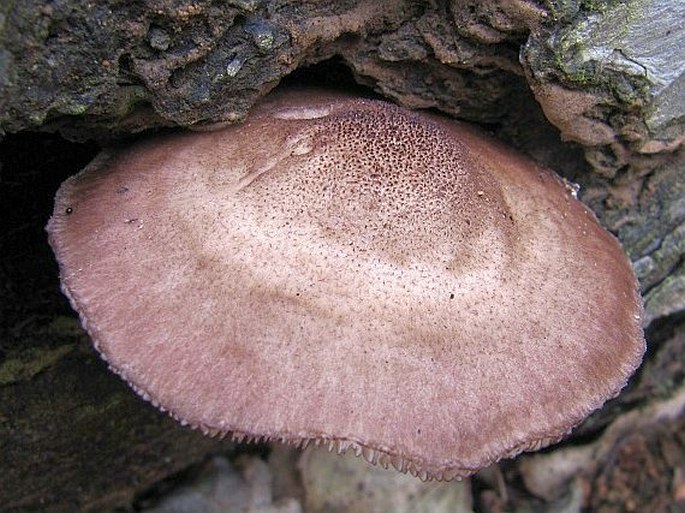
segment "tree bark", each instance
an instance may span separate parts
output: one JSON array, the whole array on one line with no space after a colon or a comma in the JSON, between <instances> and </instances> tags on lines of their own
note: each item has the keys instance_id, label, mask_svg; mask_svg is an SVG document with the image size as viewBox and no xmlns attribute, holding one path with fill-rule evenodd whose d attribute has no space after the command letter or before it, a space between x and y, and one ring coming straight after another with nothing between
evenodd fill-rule
<instances>
[{"instance_id":1,"label":"tree bark","mask_svg":"<svg viewBox=\"0 0 685 513\"><path fill-rule=\"evenodd\" d=\"M43 232L57 185L95 155L99 145L122 141L148 129L170 127L206 129L245 118L254 102L283 80L349 88L364 87L410 108L431 108L479 124L581 186L580 197L621 240L635 267L644 292L649 355L630 387L577 430L574 444L596 437L620 418L678 396L685 373L680 357L685 333L685 164L683 137L685 33L681 27L685 6L682 2L539 2L520 0L419 3L399 0L335 2L185 1L136 3L63 1L47 4L37 0L7 4L0 14L0 130L9 133L1 143L0 222L0 450L0 512L49 511L106 511L130 500L148 486L212 452L233 450L233 444L208 439L181 427L137 397L114 376L96 356L59 291L57 272ZM631 450L655 458L661 500L669 489L665 483L683 462L669 458L656 441L666 430L674 441L682 436L682 416L651 425L642 441L616 446L616 451ZM584 469L576 473L591 484L586 503L599 511L614 499L605 491L627 460L601 461L605 471ZM553 505L570 487L543 498L526 488L527 500ZM513 480L521 473L517 463L507 466ZM628 500L632 487L624 486L622 499ZM29 131L60 132L63 137Z\"/></svg>"}]
</instances>

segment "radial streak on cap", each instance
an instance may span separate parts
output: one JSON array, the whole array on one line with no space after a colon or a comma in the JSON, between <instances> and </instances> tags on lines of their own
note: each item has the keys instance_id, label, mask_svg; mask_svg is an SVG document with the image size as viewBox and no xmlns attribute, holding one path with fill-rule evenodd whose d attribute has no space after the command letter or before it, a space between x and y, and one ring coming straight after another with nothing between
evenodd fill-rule
<instances>
[{"instance_id":1,"label":"radial streak on cap","mask_svg":"<svg viewBox=\"0 0 685 513\"><path fill-rule=\"evenodd\" d=\"M429 478L446 479L471 473L497 459L553 443L622 388L642 357L641 304L634 275L616 239L600 227L592 213L571 196L559 178L468 127L436 116L411 112L387 103L310 90L277 94L256 107L244 124L213 132L163 136L103 154L60 188L47 232L60 265L63 288L104 359L141 394L179 418L208 432L300 443L313 439L361 452L368 458Z\"/></svg>"}]
</instances>

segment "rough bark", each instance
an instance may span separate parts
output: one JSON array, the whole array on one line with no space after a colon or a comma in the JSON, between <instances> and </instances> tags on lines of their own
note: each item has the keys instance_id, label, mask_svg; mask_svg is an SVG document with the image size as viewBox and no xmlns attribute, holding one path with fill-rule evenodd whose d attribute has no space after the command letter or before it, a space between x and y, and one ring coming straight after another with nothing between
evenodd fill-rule
<instances>
[{"instance_id":1,"label":"rough bark","mask_svg":"<svg viewBox=\"0 0 685 513\"><path fill-rule=\"evenodd\" d=\"M682 2L612 2L456 1L439 3L386 0L379 2L263 2L259 0L143 2L36 2L8 2L0 6L0 131L57 130L72 140L105 142L163 126L200 129L241 120L255 101L283 80L365 86L408 107L436 109L479 124L581 185L581 197L623 242L644 288L650 350L647 362L628 390L578 429L579 438L595 437L619 415L671 397L683 386L684 366L679 362L685 307L685 160L683 154L685 33L681 27L685 6ZM8 134L2 144L0 259L0 451L0 511L104 511L133 497L151 483L226 445L190 433L133 396L97 359L58 292L57 273L42 232L58 182L79 169L98 150L94 144L74 145L54 135ZM621 444L617 454L663 452L654 439L665 428L679 445L682 420L648 429L644 439ZM602 490L621 477L608 471L599 478L587 472L594 491L586 502L599 508ZM655 463L660 480L683 462Z\"/></svg>"}]
</instances>

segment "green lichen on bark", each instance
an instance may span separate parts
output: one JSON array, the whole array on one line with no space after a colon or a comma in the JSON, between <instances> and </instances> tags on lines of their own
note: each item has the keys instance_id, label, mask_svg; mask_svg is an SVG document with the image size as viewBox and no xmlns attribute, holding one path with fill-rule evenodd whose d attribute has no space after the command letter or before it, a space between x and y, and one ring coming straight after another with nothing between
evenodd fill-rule
<instances>
[{"instance_id":1,"label":"green lichen on bark","mask_svg":"<svg viewBox=\"0 0 685 513\"><path fill-rule=\"evenodd\" d=\"M0 449L3 455L2 472L0 476L0 509L3 513L37 511L58 513L76 511L104 511L120 502L131 500L139 489L200 458L211 449L218 450L222 444L187 429L180 429L176 422L150 405L146 405L99 360L82 332L79 343L57 342L55 350L29 351L22 356L23 370L10 372L15 381L0 383ZM4 372L13 367L11 358L1 363ZM46 339L43 344L49 346L55 343ZM28 358L27 354L34 354L34 361ZM50 337L48 329L42 337Z\"/></svg>"},{"instance_id":2,"label":"green lichen on bark","mask_svg":"<svg viewBox=\"0 0 685 513\"><path fill-rule=\"evenodd\" d=\"M8 355L0 364L0 386L14 383L29 380L39 373L55 364L64 356L74 349L72 344L65 344L53 349L43 349L30 348L18 355L12 354Z\"/></svg>"}]
</instances>

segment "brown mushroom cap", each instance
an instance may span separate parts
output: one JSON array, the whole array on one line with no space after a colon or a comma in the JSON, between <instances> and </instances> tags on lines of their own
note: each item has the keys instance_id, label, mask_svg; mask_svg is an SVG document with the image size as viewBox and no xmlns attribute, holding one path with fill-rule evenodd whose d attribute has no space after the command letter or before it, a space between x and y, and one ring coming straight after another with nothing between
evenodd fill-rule
<instances>
[{"instance_id":1,"label":"brown mushroom cap","mask_svg":"<svg viewBox=\"0 0 685 513\"><path fill-rule=\"evenodd\" d=\"M180 419L207 432L299 443L317 439L427 478L447 479L469 474L498 459L553 443L622 388L644 354L640 297L633 272L618 243L554 175L462 124L431 115L414 113L387 103L312 91L277 94L254 109L246 123L214 132L161 136L119 151L107 151L61 187L47 232L60 265L63 288L97 347L109 364L142 395Z\"/></svg>"}]
</instances>

